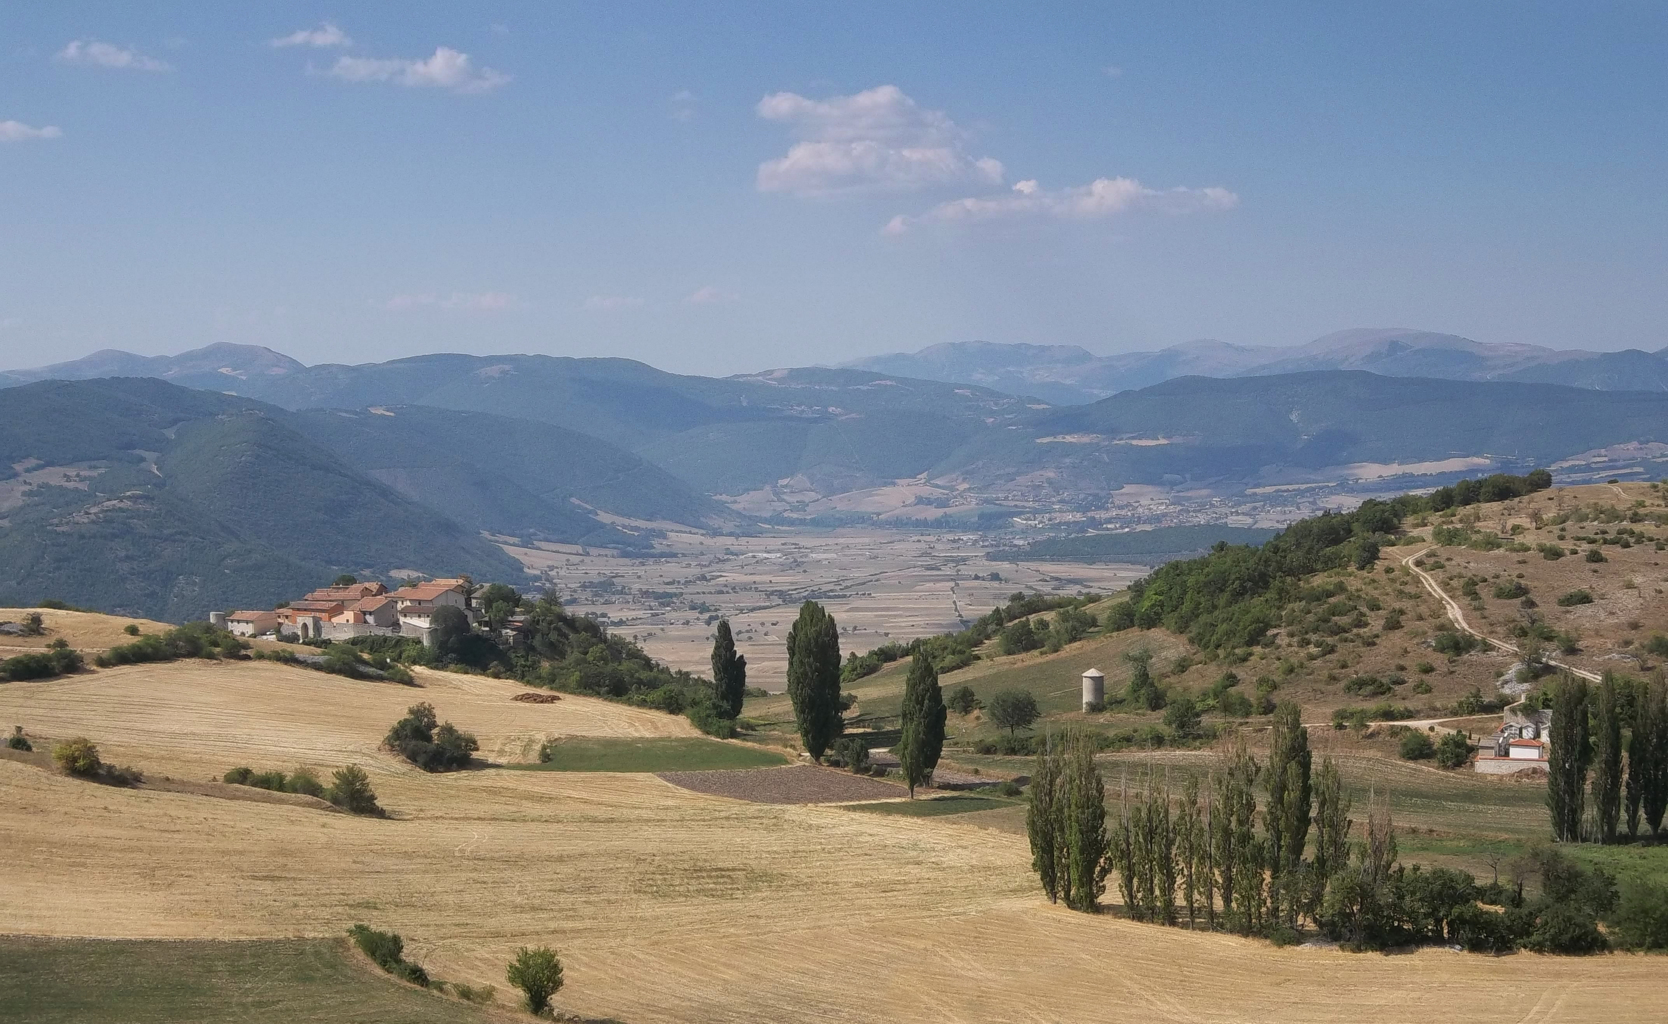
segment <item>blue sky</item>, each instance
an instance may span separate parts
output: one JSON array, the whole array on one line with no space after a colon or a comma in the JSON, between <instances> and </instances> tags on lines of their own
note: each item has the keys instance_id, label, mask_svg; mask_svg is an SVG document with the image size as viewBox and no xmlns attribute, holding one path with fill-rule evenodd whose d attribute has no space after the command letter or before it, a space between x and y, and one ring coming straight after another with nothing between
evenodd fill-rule
<instances>
[{"instance_id":1,"label":"blue sky","mask_svg":"<svg viewBox=\"0 0 1668 1024\"><path fill-rule=\"evenodd\" d=\"M656 4L355 5L7 4L0 17L0 366L38 365L108 347L160 354L225 340L269 345L309 362L360 362L434 351L623 355L682 372L731 373L975 339L1076 344L1105 353L1204 339L1284 345L1355 325L1423 327L1489 341L1600 349L1668 346L1668 204L1662 199L1668 155L1668 4L1441 3L1276 5Z\"/></svg>"}]
</instances>

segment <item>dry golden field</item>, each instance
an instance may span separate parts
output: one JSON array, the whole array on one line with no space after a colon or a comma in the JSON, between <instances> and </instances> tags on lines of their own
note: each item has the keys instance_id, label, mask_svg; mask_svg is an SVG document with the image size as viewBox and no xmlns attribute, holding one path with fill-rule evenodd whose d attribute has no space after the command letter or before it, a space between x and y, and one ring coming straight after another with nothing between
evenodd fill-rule
<instances>
[{"instance_id":1,"label":"dry golden field","mask_svg":"<svg viewBox=\"0 0 1668 1024\"><path fill-rule=\"evenodd\" d=\"M380 735L408 702L422 698L481 739L485 756L516 755L547 734L634 735L687 732L683 720L575 697L544 706L513 703L514 684L424 672L421 691L265 664L182 664L110 670L56 681L0 685L0 724L21 723L38 736L89 735L111 759L160 774L207 778L235 764L269 767L366 765L393 820L374 820L296 807L103 787L0 760L0 898L9 931L50 935L223 938L334 935L356 920L402 932L409 953L443 978L500 985L504 961L519 944L555 944L568 964L562 1009L630 1021L980 1021L1373 1022L1419 1024L1458 1014L1483 1024L1658 1021L1661 960L1630 956L1562 960L1525 954L1500 959L1435 951L1392 957L1297 949L1080 915L1047 905L1033 888L1024 837L955 820L855 813L834 807L756 805L681 790L648 775L482 771L428 777L375 750Z\"/></svg>"},{"instance_id":2,"label":"dry golden field","mask_svg":"<svg viewBox=\"0 0 1668 1024\"><path fill-rule=\"evenodd\" d=\"M173 628L170 624L150 620L75 611L25 608L0 608L0 621L22 622L25 616L33 612L41 614L45 633L39 636L14 636L0 635L0 657L9 657L15 654L44 649L54 640L62 638L72 647L92 655L113 646L132 642L135 638L122 631L129 624L137 625L144 633L161 633Z\"/></svg>"}]
</instances>

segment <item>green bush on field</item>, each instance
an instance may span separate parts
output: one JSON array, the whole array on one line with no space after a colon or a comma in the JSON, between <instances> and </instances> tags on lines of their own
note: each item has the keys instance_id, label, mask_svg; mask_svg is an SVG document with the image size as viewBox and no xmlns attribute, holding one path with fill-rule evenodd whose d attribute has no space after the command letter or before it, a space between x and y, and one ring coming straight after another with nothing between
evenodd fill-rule
<instances>
[{"instance_id":1,"label":"green bush on field","mask_svg":"<svg viewBox=\"0 0 1668 1024\"><path fill-rule=\"evenodd\" d=\"M97 748L89 739L83 737L71 739L58 743L53 749L53 758L59 768L69 774L84 777L96 777L101 773L104 767Z\"/></svg>"},{"instance_id":2,"label":"green bush on field","mask_svg":"<svg viewBox=\"0 0 1668 1024\"><path fill-rule=\"evenodd\" d=\"M1431 758L1435 753L1435 746L1427 734L1421 731L1408 731L1400 740L1398 746L1398 755L1405 760L1421 760Z\"/></svg>"},{"instance_id":3,"label":"green bush on field","mask_svg":"<svg viewBox=\"0 0 1668 1024\"><path fill-rule=\"evenodd\" d=\"M1461 767L1469 760L1472 748L1468 738L1464 733L1455 731L1444 734L1435 746L1435 758L1441 767L1451 769Z\"/></svg>"},{"instance_id":4,"label":"green bush on field","mask_svg":"<svg viewBox=\"0 0 1668 1024\"><path fill-rule=\"evenodd\" d=\"M1556 604L1561 607L1571 607L1593 603L1593 596L1588 590L1579 589L1564 594L1557 598Z\"/></svg>"},{"instance_id":5,"label":"green bush on field","mask_svg":"<svg viewBox=\"0 0 1668 1024\"><path fill-rule=\"evenodd\" d=\"M46 651L25 653L0 661L0 679L18 681L48 678L80 671L85 665L80 653L66 646L54 647Z\"/></svg>"},{"instance_id":6,"label":"green bush on field","mask_svg":"<svg viewBox=\"0 0 1668 1024\"><path fill-rule=\"evenodd\" d=\"M350 765L334 772L332 784L322 795L332 804L358 815L378 817L386 817L386 812L378 805L376 795L371 787L367 773L357 765Z\"/></svg>"},{"instance_id":7,"label":"green bush on field","mask_svg":"<svg viewBox=\"0 0 1668 1024\"><path fill-rule=\"evenodd\" d=\"M18 726L7 739L6 744L7 748L25 752L33 751L33 746L23 734L22 727Z\"/></svg>"},{"instance_id":8,"label":"green bush on field","mask_svg":"<svg viewBox=\"0 0 1668 1024\"><path fill-rule=\"evenodd\" d=\"M323 798L327 793L315 772L305 767L299 767L287 777L282 771L271 771L257 772L246 766L240 766L225 773L223 777L224 783L248 786L269 791L294 793Z\"/></svg>"},{"instance_id":9,"label":"green bush on field","mask_svg":"<svg viewBox=\"0 0 1668 1024\"><path fill-rule=\"evenodd\" d=\"M981 703L970 686L962 685L950 693L946 699L946 705L949 710L965 715L981 707Z\"/></svg>"},{"instance_id":10,"label":"green bush on field","mask_svg":"<svg viewBox=\"0 0 1668 1024\"><path fill-rule=\"evenodd\" d=\"M455 771L467 766L479 745L473 735L459 730L449 722L438 724L434 707L426 702L409 707L407 716L395 723L385 738L384 745L426 772Z\"/></svg>"},{"instance_id":11,"label":"green bush on field","mask_svg":"<svg viewBox=\"0 0 1668 1024\"><path fill-rule=\"evenodd\" d=\"M102 667L130 664L171 661L183 658L219 659L225 657L239 657L250 645L227 631L203 622L193 622L170 630L161 636L145 635L132 643L111 648L95 658L95 664Z\"/></svg>"},{"instance_id":12,"label":"green bush on field","mask_svg":"<svg viewBox=\"0 0 1668 1024\"><path fill-rule=\"evenodd\" d=\"M508 966L506 976L509 983L523 991L529 1011L536 1015L543 1015L549 1006L550 999L563 985L563 969L557 954L547 946L531 949L522 946Z\"/></svg>"},{"instance_id":13,"label":"green bush on field","mask_svg":"<svg viewBox=\"0 0 1668 1024\"><path fill-rule=\"evenodd\" d=\"M431 982L426 972L419 964L403 959L403 939L396 933L376 930L362 924L356 924L347 931L349 935L363 952L386 971L409 982L427 988Z\"/></svg>"}]
</instances>

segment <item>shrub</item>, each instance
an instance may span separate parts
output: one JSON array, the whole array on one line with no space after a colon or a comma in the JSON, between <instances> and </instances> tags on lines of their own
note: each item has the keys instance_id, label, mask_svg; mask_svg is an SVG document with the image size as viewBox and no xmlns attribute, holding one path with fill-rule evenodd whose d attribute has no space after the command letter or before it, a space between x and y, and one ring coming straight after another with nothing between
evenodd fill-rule
<instances>
[{"instance_id":1,"label":"shrub","mask_svg":"<svg viewBox=\"0 0 1668 1024\"><path fill-rule=\"evenodd\" d=\"M1043 641L1039 638L1029 619L1021 619L1005 627L1000 635L999 647L1002 654L1011 655L1023 653L1037 649L1043 645Z\"/></svg>"},{"instance_id":2,"label":"shrub","mask_svg":"<svg viewBox=\"0 0 1668 1024\"><path fill-rule=\"evenodd\" d=\"M1607 561L1607 559L1600 549L1595 547L1588 549L1583 559L1589 563L1602 563Z\"/></svg>"},{"instance_id":3,"label":"shrub","mask_svg":"<svg viewBox=\"0 0 1668 1024\"><path fill-rule=\"evenodd\" d=\"M1567 553L1560 545L1549 543L1543 543L1536 546L1538 551L1539 550L1545 560L1557 560L1562 558Z\"/></svg>"},{"instance_id":4,"label":"shrub","mask_svg":"<svg viewBox=\"0 0 1668 1024\"><path fill-rule=\"evenodd\" d=\"M1640 950L1657 950L1668 949L1668 888L1642 880L1631 880L1622 887L1617 906L1607 922L1618 947Z\"/></svg>"},{"instance_id":5,"label":"shrub","mask_svg":"<svg viewBox=\"0 0 1668 1024\"><path fill-rule=\"evenodd\" d=\"M223 777L223 783L241 785L246 784L253 774L253 768L242 766L227 771Z\"/></svg>"},{"instance_id":6,"label":"shrub","mask_svg":"<svg viewBox=\"0 0 1668 1024\"><path fill-rule=\"evenodd\" d=\"M1164 716L1164 722L1177 736L1190 737L1197 731L1201 722L1201 715L1193 698L1183 695L1168 704Z\"/></svg>"},{"instance_id":7,"label":"shrub","mask_svg":"<svg viewBox=\"0 0 1668 1024\"><path fill-rule=\"evenodd\" d=\"M1519 599L1528 595L1530 590L1520 581L1512 580L1495 585L1493 589L1493 595L1496 599L1505 600L1512 600Z\"/></svg>"},{"instance_id":8,"label":"shrub","mask_svg":"<svg viewBox=\"0 0 1668 1024\"><path fill-rule=\"evenodd\" d=\"M1435 752L1435 746L1427 735L1421 731L1410 731L1403 736L1398 747L1399 756L1405 760L1421 760L1431 758Z\"/></svg>"},{"instance_id":9,"label":"shrub","mask_svg":"<svg viewBox=\"0 0 1668 1024\"><path fill-rule=\"evenodd\" d=\"M868 744L860 737L848 736L838 739L833 745L834 757L840 764L856 774L868 774L870 759Z\"/></svg>"},{"instance_id":10,"label":"shrub","mask_svg":"<svg viewBox=\"0 0 1668 1024\"><path fill-rule=\"evenodd\" d=\"M76 651L62 644L43 652L32 652L15 656L0 662L0 679L15 681L47 678L79 671L84 667L82 656Z\"/></svg>"},{"instance_id":11,"label":"shrub","mask_svg":"<svg viewBox=\"0 0 1668 1024\"><path fill-rule=\"evenodd\" d=\"M1236 691L1230 690L1223 692L1217 699L1217 710L1226 717L1239 718L1246 718L1251 716L1256 710L1250 698Z\"/></svg>"},{"instance_id":12,"label":"shrub","mask_svg":"<svg viewBox=\"0 0 1668 1024\"><path fill-rule=\"evenodd\" d=\"M962 685L957 688L948 696L946 704L949 709L959 714L966 715L979 708L981 704L970 686ZM1664 643L1668 645L1668 638L1664 638Z\"/></svg>"},{"instance_id":13,"label":"shrub","mask_svg":"<svg viewBox=\"0 0 1668 1024\"><path fill-rule=\"evenodd\" d=\"M554 758L560 744L560 738L550 738L541 743L538 753L538 759L540 763L550 763Z\"/></svg>"},{"instance_id":14,"label":"shrub","mask_svg":"<svg viewBox=\"0 0 1668 1024\"><path fill-rule=\"evenodd\" d=\"M997 795L1011 798L1021 796L1023 791L1021 786L1012 779L1006 779L999 783L995 788Z\"/></svg>"},{"instance_id":15,"label":"shrub","mask_svg":"<svg viewBox=\"0 0 1668 1024\"><path fill-rule=\"evenodd\" d=\"M735 720L723 714L708 695L704 695L687 709L686 716L701 732L722 739L732 738L738 733Z\"/></svg>"},{"instance_id":16,"label":"shrub","mask_svg":"<svg viewBox=\"0 0 1668 1024\"><path fill-rule=\"evenodd\" d=\"M1440 767L1451 769L1461 767L1469 760L1472 748L1468 738L1464 733L1455 731L1444 734L1435 746L1435 758Z\"/></svg>"},{"instance_id":17,"label":"shrub","mask_svg":"<svg viewBox=\"0 0 1668 1024\"><path fill-rule=\"evenodd\" d=\"M1387 695L1393 691L1390 682L1371 675L1353 677L1345 683L1343 688L1346 693L1364 697L1378 697Z\"/></svg>"},{"instance_id":18,"label":"shrub","mask_svg":"<svg viewBox=\"0 0 1668 1024\"><path fill-rule=\"evenodd\" d=\"M523 991L529 1011L536 1015L542 1015L549 1006L550 998L563 986L563 969L557 954L547 946L531 949L522 946L508 966L506 976L509 983Z\"/></svg>"},{"instance_id":19,"label":"shrub","mask_svg":"<svg viewBox=\"0 0 1668 1024\"><path fill-rule=\"evenodd\" d=\"M376 930L362 924L355 924L347 932L363 952L386 971L408 982L427 988L431 982L426 972L420 965L403 959L403 941L397 933Z\"/></svg>"},{"instance_id":20,"label":"shrub","mask_svg":"<svg viewBox=\"0 0 1668 1024\"><path fill-rule=\"evenodd\" d=\"M474 751L478 750L478 743L474 736L459 730L449 722L438 724L433 706L425 702L408 707L408 715L394 724L385 738L384 745L407 759L411 763L428 772L441 772L457 770L467 766Z\"/></svg>"},{"instance_id":21,"label":"shrub","mask_svg":"<svg viewBox=\"0 0 1668 1024\"><path fill-rule=\"evenodd\" d=\"M1523 942L1523 947L1536 952L1568 954L1583 954L1601 952L1608 948L1607 940L1599 930L1592 912L1571 901L1553 902L1541 912L1532 930Z\"/></svg>"},{"instance_id":22,"label":"shrub","mask_svg":"<svg viewBox=\"0 0 1668 1024\"><path fill-rule=\"evenodd\" d=\"M1658 657L1668 657L1668 636L1659 633L1652 636L1644 645L1647 652Z\"/></svg>"},{"instance_id":23,"label":"shrub","mask_svg":"<svg viewBox=\"0 0 1668 1024\"><path fill-rule=\"evenodd\" d=\"M140 635L140 630L137 624L129 623L123 627L123 631L126 635L136 637Z\"/></svg>"},{"instance_id":24,"label":"shrub","mask_svg":"<svg viewBox=\"0 0 1668 1024\"><path fill-rule=\"evenodd\" d=\"M33 747L29 740L23 735L22 727L17 727L14 731L12 735L7 738L6 744L7 748L20 751L27 752L32 751Z\"/></svg>"},{"instance_id":25,"label":"shrub","mask_svg":"<svg viewBox=\"0 0 1668 1024\"><path fill-rule=\"evenodd\" d=\"M1556 602L1559 607L1570 607L1589 604L1593 603L1593 598L1590 592L1584 589L1579 589L1560 596Z\"/></svg>"},{"instance_id":26,"label":"shrub","mask_svg":"<svg viewBox=\"0 0 1668 1024\"><path fill-rule=\"evenodd\" d=\"M1475 902L1456 907L1448 919L1449 939L1469 952L1490 953L1505 953L1515 949L1518 938L1507 915L1486 909Z\"/></svg>"},{"instance_id":27,"label":"shrub","mask_svg":"<svg viewBox=\"0 0 1668 1024\"><path fill-rule=\"evenodd\" d=\"M449 987L454 994L467 1002L479 1004L489 1004L495 1001L496 988L491 985L473 986L458 982L452 982Z\"/></svg>"},{"instance_id":28,"label":"shrub","mask_svg":"<svg viewBox=\"0 0 1668 1024\"><path fill-rule=\"evenodd\" d=\"M1479 645L1479 641L1469 634L1451 630L1444 630L1437 633L1432 642L1432 648L1439 653L1452 657L1460 657L1475 649Z\"/></svg>"},{"instance_id":29,"label":"shrub","mask_svg":"<svg viewBox=\"0 0 1668 1024\"><path fill-rule=\"evenodd\" d=\"M104 767L96 746L87 738L75 738L58 743L53 749L53 757L58 766L68 774L84 777L94 777L100 774Z\"/></svg>"},{"instance_id":30,"label":"shrub","mask_svg":"<svg viewBox=\"0 0 1668 1024\"><path fill-rule=\"evenodd\" d=\"M146 635L132 643L111 648L96 658L94 663L101 667L167 661L191 657L213 659L240 655L249 645L229 632L204 622L193 622L170 630L162 636Z\"/></svg>"},{"instance_id":31,"label":"shrub","mask_svg":"<svg viewBox=\"0 0 1668 1024\"><path fill-rule=\"evenodd\" d=\"M298 767L291 774L285 787L288 792L322 798L326 791L315 772L305 767Z\"/></svg>"},{"instance_id":32,"label":"shrub","mask_svg":"<svg viewBox=\"0 0 1668 1024\"><path fill-rule=\"evenodd\" d=\"M350 765L334 772L332 784L324 795L329 802L352 813L367 816L382 817L386 814L378 804L376 796L370 785L368 775L358 765Z\"/></svg>"}]
</instances>

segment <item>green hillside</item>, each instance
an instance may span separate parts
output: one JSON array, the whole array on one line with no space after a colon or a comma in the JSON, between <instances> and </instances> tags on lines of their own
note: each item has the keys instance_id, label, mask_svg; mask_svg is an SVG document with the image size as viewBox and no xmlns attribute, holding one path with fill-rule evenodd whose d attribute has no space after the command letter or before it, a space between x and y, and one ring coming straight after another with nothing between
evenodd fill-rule
<instances>
[{"instance_id":1,"label":"green hillside","mask_svg":"<svg viewBox=\"0 0 1668 1024\"><path fill-rule=\"evenodd\" d=\"M477 534L351 468L327 450L285 426L259 403L143 379L111 379L72 383L47 382L8 390L0 415L0 452L14 479L4 492L4 527L0 529L0 602L23 606L47 596L103 610L176 621L205 615L211 609L270 606L346 571L376 576L406 568L434 575L468 573L480 578L521 578L520 565Z\"/></svg>"},{"instance_id":2,"label":"green hillside","mask_svg":"<svg viewBox=\"0 0 1668 1024\"><path fill-rule=\"evenodd\" d=\"M474 412L396 405L372 411L313 410L295 414L289 423L358 469L471 528L494 533L596 545L642 544L642 539L603 524L578 504L632 519L675 522L698 528L720 525L736 529L742 519L666 471L612 444L551 424Z\"/></svg>"}]
</instances>

